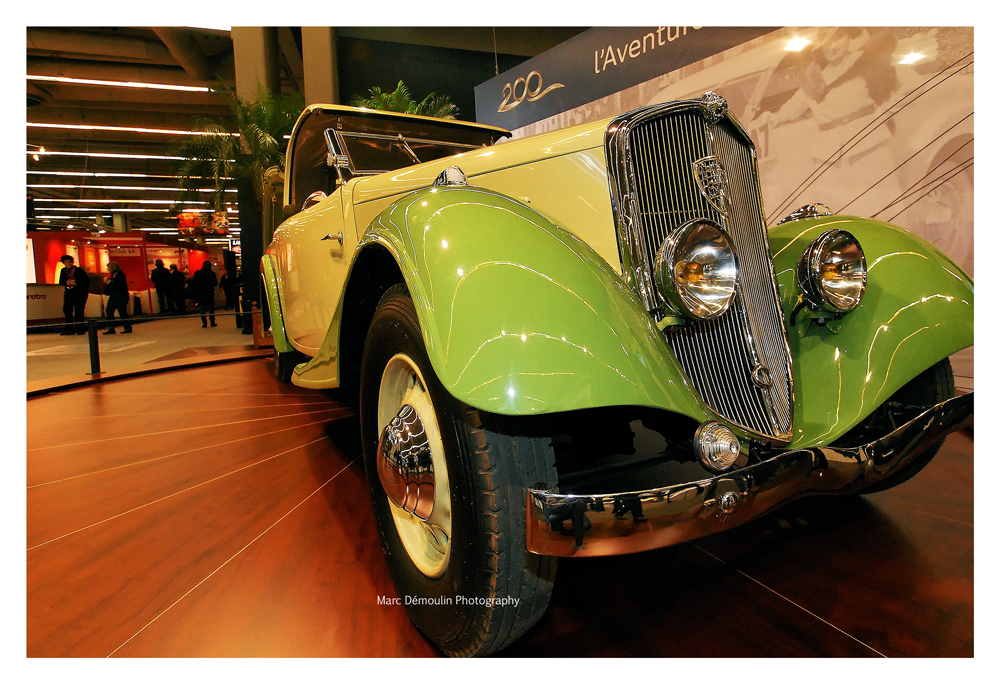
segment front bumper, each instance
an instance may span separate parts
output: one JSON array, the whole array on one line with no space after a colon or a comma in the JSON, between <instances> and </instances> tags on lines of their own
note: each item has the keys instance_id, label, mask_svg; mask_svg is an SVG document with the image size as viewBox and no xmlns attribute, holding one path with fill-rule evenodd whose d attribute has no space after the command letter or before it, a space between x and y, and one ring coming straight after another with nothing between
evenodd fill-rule
<instances>
[{"instance_id":1,"label":"front bumper","mask_svg":"<svg viewBox=\"0 0 1000 684\"><path fill-rule=\"evenodd\" d=\"M665 547L735 527L785 503L808 494L846 494L856 492L900 470L940 438L971 423L973 412L973 397L971 393L935 405L879 440L854 448L816 447L789 451L752 466L704 480L644 491L599 495L564 495L529 489L527 504L527 549L535 554L569 557L618 555Z\"/></svg>"}]
</instances>

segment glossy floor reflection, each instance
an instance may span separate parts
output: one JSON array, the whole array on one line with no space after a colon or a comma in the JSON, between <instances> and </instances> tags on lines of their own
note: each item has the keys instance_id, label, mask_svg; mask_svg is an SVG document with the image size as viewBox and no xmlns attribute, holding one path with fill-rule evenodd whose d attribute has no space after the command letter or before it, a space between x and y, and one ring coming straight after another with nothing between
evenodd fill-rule
<instances>
[{"instance_id":1,"label":"glossy floor reflection","mask_svg":"<svg viewBox=\"0 0 1000 684\"><path fill-rule=\"evenodd\" d=\"M266 371L266 361L248 361L107 383L28 400L27 651L28 657L438 656L408 621L402 607L379 605L379 596L395 596L378 544L359 455L356 416L336 396L278 384ZM973 440L967 432L952 435L935 461L919 476L894 490L864 497L815 498L798 502L739 529L677 547L623 557L562 561L551 606L541 623L503 656L868 657L964 657L973 656Z\"/></svg>"}]
</instances>

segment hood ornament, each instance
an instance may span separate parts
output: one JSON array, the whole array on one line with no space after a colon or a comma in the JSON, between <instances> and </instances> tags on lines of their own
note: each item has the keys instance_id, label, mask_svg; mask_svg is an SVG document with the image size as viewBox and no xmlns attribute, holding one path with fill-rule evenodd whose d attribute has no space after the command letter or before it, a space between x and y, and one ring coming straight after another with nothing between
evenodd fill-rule
<instances>
[{"instance_id":1,"label":"hood ornament","mask_svg":"<svg viewBox=\"0 0 1000 684\"><path fill-rule=\"evenodd\" d=\"M727 193L728 182L726 172L718 158L714 156L707 156L692 163L693 173L700 192L710 204L724 216L728 216L729 211Z\"/></svg>"},{"instance_id":2,"label":"hood ornament","mask_svg":"<svg viewBox=\"0 0 1000 684\"><path fill-rule=\"evenodd\" d=\"M776 224L780 225L785 223L802 219L829 216L833 213L827 205L820 203L814 203L805 205L794 211Z\"/></svg>"},{"instance_id":3,"label":"hood ornament","mask_svg":"<svg viewBox=\"0 0 1000 684\"><path fill-rule=\"evenodd\" d=\"M728 105L725 99L713 91L707 91L701 99L703 107L702 113L709 122L714 123L718 123L726 114L728 110Z\"/></svg>"}]
</instances>

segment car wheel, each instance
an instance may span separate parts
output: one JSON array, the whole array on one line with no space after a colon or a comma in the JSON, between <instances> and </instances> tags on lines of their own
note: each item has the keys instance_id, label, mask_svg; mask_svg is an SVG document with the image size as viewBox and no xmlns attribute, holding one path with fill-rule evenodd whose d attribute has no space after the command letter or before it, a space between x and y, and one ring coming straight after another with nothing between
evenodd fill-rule
<instances>
[{"instance_id":1,"label":"car wheel","mask_svg":"<svg viewBox=\"0 0 1000 684\"><path fill-rule=\"evenodd\" d=\"M540 618L548 605L557 559L527 553L525 538L526 488L532 486L556 487L556 473L550 440L521 421L485 413L458 402L440 384L429 363L413 302L402 285L388 289L378 306L367 337L361 368L361 423L365 464L377 526L396 591L415 626L449 656L483 655L500 650L518 638Z\"/></svg>"},{"instance_id":2,"label":"car wheel","mask_svg":"<svg viewBox=\"0 0 1000 684\"><path fill-rule=\"evenodd\" d=\"M929 408L955 396L954 374L949 359L944 359L922 373L905 385L890 398L889 402L895 402L903 405ZM917 458L889 477L863 489L859 493L865 494L883 491L904 483L922 470L937 454L944 442L942 438L929 447ZM850 433L844 438L851 442L850 446L858 446L872 439L860 439Z\"/></svg>"}]
</instances>

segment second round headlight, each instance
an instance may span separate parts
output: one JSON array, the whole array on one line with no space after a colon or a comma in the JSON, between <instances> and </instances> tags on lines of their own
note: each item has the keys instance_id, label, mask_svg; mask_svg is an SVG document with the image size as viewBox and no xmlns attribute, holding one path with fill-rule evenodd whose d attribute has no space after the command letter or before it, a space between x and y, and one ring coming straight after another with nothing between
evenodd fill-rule
<instances>
[{"instance_id":1,"label":"second round headlight","mask_svg":"<svg viewBox=\"0 0 1000 684\"><path fill-rule=\"evenodd\" d=\"M797 273L799 284L813 308L831 313L841 314L851 311L859 304L866 288L867 268L864 252L856 238L849 232L838 229L831 229L821 234L807 247L798 264Z\"/></svg>"},{"instance_id":2,"label":"second round headlight","mask_svg":"<svg viewBox=\"0 0 1000 684\"><path fill-rule=\"evenodd\" d=\"M707 219L696 219L682 225L672 232L659 249L654 264L654 278L657 288L670 307L677 313L698 319L712 319L721 316L730 306L735 296L738 273L737 261L729 237L719 225Z\"/></svg>"}]
</instances>

